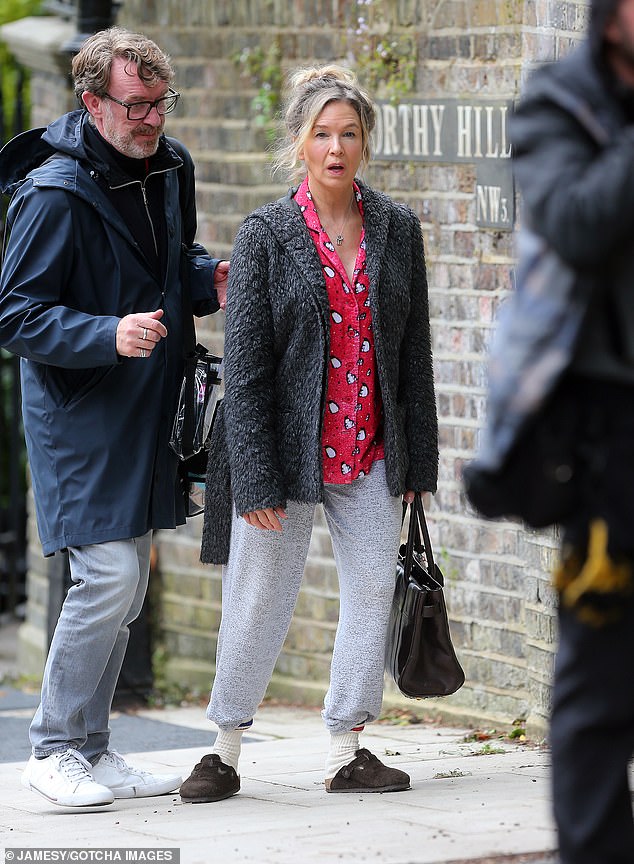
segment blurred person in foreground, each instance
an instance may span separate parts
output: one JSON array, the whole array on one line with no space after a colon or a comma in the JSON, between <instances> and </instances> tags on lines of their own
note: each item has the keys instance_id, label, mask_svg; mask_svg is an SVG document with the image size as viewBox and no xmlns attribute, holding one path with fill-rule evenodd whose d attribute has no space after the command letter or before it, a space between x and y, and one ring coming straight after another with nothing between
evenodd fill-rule
<instances>
[{"instance_id":1,"label":"blurred person in foreground","mask_svg":"<svg viewBox=\"0 0 634 864\"><path fill-rule=\"evenodd\" d=\"M66 549L72 582L58 620L45 667L40 705L29 729L33 752L21 782L56 804L74 807L109 804L115 799L159 795L179 788L180 776L151 774L127 764L109 745L109 713L128 638L128 625L140 614L148 583L152 530L174 527L186 520L177 478L177 459L167 444L182 375L183 359L182 266L188 270L193 311L199 315L215 312L223 299L228 263L215 261L195 241L194 163L182 144L163 135L165 117L178 103L169 58L149 38L114 27L88 39L71 64L76 93L82 108L8 142L0 156L2 189L14 194L8 212L8 238L0 285L0 344L22 357L23 417L40 538L45 556Z\"/></svg>"},{"instance_id":2,"label":"blurred person in foreground","mask_svg":"<svg viewBox=\"0 0 634 864\"><path fill-rule=\"evenodd\" d=\"M634 860L634 827L627 766L634 749L634 578L634 508L632 504L634 472L634 0L592 0L588 39L568 56L537 71L530 79L510 125L516 174L523 196L525 219L579 275L579 285L591 285L585 321L564 387L577 396L581 412L577 450L585 453L574 511L562 526L561 562L554 575L559 597L559 644L556 658L551 730L554 807L562 864L631 864Z\"/></svg>"},{"instance_id":3,"label":"blurred person in foreground","mask_svg":"<svg viewBox=\"0 0 634 864\"><path fill-rule=\"evenodd\" d=\"M228 289L225 352L225 400L214 429L207 482L209 500L204 520L202 560L226 564L223 574L223 603L214 682L207 715L220 729L211 754L204 755L180 790L184 802L201 803L224 799L239 791L238 761L243 731L249 728L265 692L291 622L307 558L316 503L322 502L333 545L340 586L340 613L323 716L331 741L323 778L328 793L387 792L409 789L410 779L404 771L385 765L358 741L365 724L378 718L382 702L387 627L394 590L403 496L437 489L438 444L425 261L420 221L412 211L356 179L359 168L367 165L375 111L351 72L335 65L298 71L292 78L285 118L288 135L277 162L301 181L286 197L252 212L237 234Z\"/></svg>"}]
</instances>

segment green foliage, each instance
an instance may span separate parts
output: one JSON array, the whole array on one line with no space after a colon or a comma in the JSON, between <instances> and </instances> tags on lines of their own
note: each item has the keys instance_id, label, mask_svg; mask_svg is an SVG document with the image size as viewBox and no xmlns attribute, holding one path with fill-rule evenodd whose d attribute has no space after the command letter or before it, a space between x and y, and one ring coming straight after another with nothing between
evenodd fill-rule
<instances>
[{"instance_id":1,"label":"green foliage","mask_svg":"<svg viewBox=\"0 0 634 864\"><path fill-rule=\"evenodd\" d=\"M526 737L526 732L524 728L520 727L516 727L510 731L508 736L510 740L518 740L523 741Z\"/></svg>"},{"instance_id":2,"label":"green foliage","mask_svg":"<svg viewBox=\"0 0 634 864\"><path fill-rule=\"evenodd\" d=\"M4 111L5 133L7 138L11 137L9 130L14 130L14 108L19 74L14 61L5 44L0 41L0 81L2 89L2 103ZM41 5L41 0L3 0L0 4L0 25L25 17L39 13ZM30 111L30 100L27 86L25 93L24 118L28 118Z\"/></svg>"},{"instance_id":3,"label":"green foliage","mask_svg":"<svg viewBox=\"0 0 634 864\"><path fill-rule=\"evenodd\" d=\"M280 107L283 76L281 64L281 51L278 39L273 39L266 50L259 46L249 47L233 55L232 60L241 70L241 74L249 78L252 84L257 88L257 92L251 103L255 125L262 127L270 127L276 118Z\"/></svg>"},{"instance_id":4,"label":"green foliage","mask_svg":"<svg viewBox=\"0 0 634 864\"><path fill-rule=\"evenodd\" d=\"M443 546L437 559L441 562L440 567L446 580L453 582L458 581L461 575L460 571L449 551Z\"/></svg>"},{"instance_id":5,"label":"green foliage","mask_svg":"<svg viewBox=\"0 0 634 864\"><path fill-rule=\"evenodd\" d=\"M10 453L11 424L16 421L12 414L14 377L16 364L12 357L4 349L0 349L0 510L6 513L9 506L10 491L9 487L10 469L9 460L16 457ZM0 82L5 128L5 137L9 139L15 130L15 106L20 74L13 59L4 43L0 42ZM0 7L0 25L37 13L41 4L41 0L2 0ZM27 86L24 94L23 117L26 124L30 109L30 105ZM25 480L25 455L23 451L19 456L21 465L20 478L24 490ZM0 202L0 229L2 228L6 207L6 198Z\"/></svg>"},{"instance_id":6,"label":"green foliage","mask_svg":"<svg viewBox=\"0 0 634 864\"><path fill-rule=\"evenodd\" d=\"M374 98L385 98L396 101L414 90L417 61L417 48L415 39L405 34L396 34L391 31L391 26L387 19L385 7L389 4L380 0L357 0L357 15L356 26L349 29L346 35L346 52L349 63L361 82Z\"/></svg>"},{"instance_id":7,"label":"green foliage","mask_svg":"<svg viewBox=\"0 0 634 864\"><path fill-rule=\"evenodd\" d=\"M2 24L38 13L41 5L41 0L2 0L0 7L0 24Z\"/></svg>"},{"instance_id":8,"label":"green foliage","mask_svg":"<svg viewBox=\"0 0 634 864\"><path fill-rule=\"evenodd\" d=\"M392 33L387 19L386 0L357 0L357 15L356 26L348 30L345 37L344 50L348 63L360 80L373 97L395 99L414 91L417 60L417 49L416 40L408 35ZM232 61L257 90L251 104L255 125L271 130L280 110L283 82L282 57L279 39L274 38L265 49L260 46L248 47L232 55Z\"/></svg>"},{"instance_id":9,"label":"green foliage","mask_svg":"<svg viewBox=\"0 0 634 864\"><path fill-rule=\"evenodd\" d=\"M20 74L14 62L5 45L0 42L0 80L2 87L2 102L4 114L5 132L6 141L10 139L15 131L15 96L18 91L19 76ZM30 113L30 100L28 87L24 89L23 117L28 117ZM5 143L0 140L0 144Z\"/></svg>"},{"instance_id":10,"label":"green foliage","mask_svg":"<svg viewBox=\"0 0 634 864\"><path fill-rule=\"evenodd\" d=\"M463 738L465 743L484 742L482 749L471 755L488 755L492 753L503 752L492 746L489 742L494 739L505 740L518 744L527 744L525 724L525 718L520 718L513 720L513 727L508 733L504 732L499 732L495 729L487 730L474 730Z\"/></svg>"}]
</instances>

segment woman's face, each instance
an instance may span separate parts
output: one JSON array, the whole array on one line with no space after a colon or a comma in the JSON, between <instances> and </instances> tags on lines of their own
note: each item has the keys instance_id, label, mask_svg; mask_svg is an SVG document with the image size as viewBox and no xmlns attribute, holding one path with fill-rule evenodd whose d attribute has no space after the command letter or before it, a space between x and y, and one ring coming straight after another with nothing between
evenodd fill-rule
<instances>
[{"instance_id":1,"label":"woman's face","mask_svg":"<svg viewBox=\"0 0 634 864\"><path fill-rule=\"evenodd\" d=\"M362 129L357 112L352 105L345 101L334 101L327 104L318 117L298 156L306 165L311 191L320 186L330 192L349 191L360 164L363 150Z\"/></svg>"}]
</instances>

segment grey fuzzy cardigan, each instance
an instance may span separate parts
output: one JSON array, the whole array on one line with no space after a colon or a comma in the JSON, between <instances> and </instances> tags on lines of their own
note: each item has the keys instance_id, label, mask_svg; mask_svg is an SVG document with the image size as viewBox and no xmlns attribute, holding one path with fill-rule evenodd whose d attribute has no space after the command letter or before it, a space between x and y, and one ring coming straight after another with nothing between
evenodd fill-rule
<instances>
[{"instance_id":1,"label":"grey fuzzy cardigan","mask_svg":"<svg viewBox=\"0 0 634 864\"><path fill-rule=\"evenodd\" d=\"M225 333L225 397L216 418L209 457L201 558L204 563L226 563L229 549L232 498L238 514L273 506L285 506L288 500L317 503L323 500L322 431L329 355L330 307L320 260L301 213L290 194L253 212L242 225L235 240L228 285ZM396 497L407 490L436 491L438 467L438 437L423 240L419 220L411 210L359 182L363 200L369 292L384 417L385 468L390 493Z\"/></svg>"}]
</instances>

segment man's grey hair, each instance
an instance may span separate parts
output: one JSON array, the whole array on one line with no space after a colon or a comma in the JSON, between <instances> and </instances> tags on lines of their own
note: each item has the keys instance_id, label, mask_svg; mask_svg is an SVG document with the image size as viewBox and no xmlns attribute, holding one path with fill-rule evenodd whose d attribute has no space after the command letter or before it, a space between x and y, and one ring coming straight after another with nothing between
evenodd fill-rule
<instances>
[{"instance_id":1,"label":"man's grey hair","mask_svg":"<svg viewBox=\"0 0 634 864\"><path fill-rule=\"evenodd\" d=\"M72 71L75 93L80 103L83 92L89 92L102 97L108 92L113 59L122 58L127 61L126 70L131 76L136 75L145 84L152 86L160 82L171 84L174 78L174 72L168 56L150 39L140 34L134 33L118 27L112 27L97 33L86 40L72 62Z\"/></svg>"}]
</instances>

